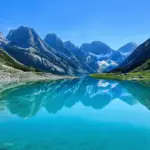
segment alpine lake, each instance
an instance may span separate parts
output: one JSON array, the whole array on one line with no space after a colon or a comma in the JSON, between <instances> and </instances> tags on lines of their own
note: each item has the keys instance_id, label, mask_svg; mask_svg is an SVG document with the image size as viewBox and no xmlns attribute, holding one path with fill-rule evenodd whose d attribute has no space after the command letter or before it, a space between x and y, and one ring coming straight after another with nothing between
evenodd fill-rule
<instances>
[{"instance_id":1,"label":"alpine lake","mask_svg":"<svg viewBox=\"0 0 150 150\"><path fill-rule=\"evenodd\" d=\"M88 77L81 77L81 78L48 82L43 82L28 84L4 90L0 93L0 150L150 150L150 83L148 82L125 81L103 80L99 80Z\"/></svg>"}]
</instances>

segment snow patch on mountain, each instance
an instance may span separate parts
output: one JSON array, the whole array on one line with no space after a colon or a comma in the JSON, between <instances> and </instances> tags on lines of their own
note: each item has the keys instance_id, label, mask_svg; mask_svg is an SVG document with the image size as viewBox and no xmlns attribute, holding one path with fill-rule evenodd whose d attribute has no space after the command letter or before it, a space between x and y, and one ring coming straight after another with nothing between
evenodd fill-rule
<instances>
[{"instance_id":1,"label":"snow patch on mountain","mask_svg":"<svg viewBox=\"0 0 150 150\"><path fill-rule=\"evenodd\" d=\"M98 54L100 55L92 53L89 52L88 54L97 58L98 59L100 59L108 57L109 58L112 53L104 54Z\"/></svg>"}]
</instances>

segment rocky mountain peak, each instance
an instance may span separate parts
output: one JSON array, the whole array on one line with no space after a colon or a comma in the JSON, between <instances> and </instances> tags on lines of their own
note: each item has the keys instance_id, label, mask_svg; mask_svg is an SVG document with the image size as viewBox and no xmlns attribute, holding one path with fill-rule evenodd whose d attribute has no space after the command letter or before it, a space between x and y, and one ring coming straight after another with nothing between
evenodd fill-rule
<instances>
[{"instance_id":1,"label":"rocky mountain peak","mask_svg":"<svg viewBox=\"0 0 150 150\"><path fill-rule=\"evenodd\" d=\"M8 34L6 38L13 44L19 47L25 48L29 48L31 47L37 50L41 50L46 49L46 46L40 38L39 36L34 29L26 26L21 26L16 29L12 30L8 33Z\"/></svg>"},{"instance_id":2,"label":"rocky mountain peak","mask_svg":"<svg viewBox=\"0 0 150 150\"><path fill-rule=\"evenodd\" d=\"M66 48L73 51L77 49L77 47L70 41L65 41L64 44L65 48Z\"/></svg>"},{"instance_id":3,"label":"rocky mountain peak","mask_svg":"<svg viewBox=\"0 0 150 150\"><path fill-rule=\"evenodd\" d=\"M48 34L47 34L45 38L44 39L44 40L48 45L57 50L62 49L60 48L64 48L63 42L62 41L56 34L50 33Z\"/></svg>"},{"instance_id":4,"label":"rocky mountain peak","mask_svg":"<svg viewBox=\"0 0 150 150\"><path fill-rule=\"evenodd\" d=\"M104 43L100 41L95 41L91 43L86 43L82 44L80 48L81 48L82 51L86 52L90 52L98 55L102 54L106 54L112 52L112 50L109 46Z\"/></svg>"},{"instance_id":5,"label":"rocky mountain peak","mask_svg":"<svg viewBox=\"0 0 150 150\"><path fill-rule=\"evenodd\" d=\"M131 42L126 44L120 48L119 49L118 51L122 53L127 53L130 52L131 53L139 46L135 43Z\"/></svg>"}]
</instances>

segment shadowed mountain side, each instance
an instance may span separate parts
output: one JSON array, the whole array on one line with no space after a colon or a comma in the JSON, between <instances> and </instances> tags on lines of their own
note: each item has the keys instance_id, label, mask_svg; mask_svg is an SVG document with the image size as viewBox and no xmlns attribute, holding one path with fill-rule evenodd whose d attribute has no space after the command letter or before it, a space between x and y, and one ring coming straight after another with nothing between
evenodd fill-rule
<instances>
[{"instance_id":1,"label":"shadowed mountain side","mask_svg":"<svg viewBox=\"0 0 150 150\"><path fill-rule=\"evenodd\" d=\"M34 116L40 109L41 107L45 107L47 111L51 114L52 113L54 114L61 110L64 106L69 108L80 102L81 103L85 106L94 108L95 109L101 109L107 106L113 99L121 97L122 93L124 90L117 82L113 81L97 80L87 77L83 77L79 79L69 80L63 80L54 82L44 83L39 83L28 85L23 86L13 89L5 94L3 95L5 95L2 99L6 101L6 105L10 112L19 116L19 117L26 118ZM131 95L128 94L127 97L131 99ZM129 104L131 103L126 102ZM131 101L133 100L132 98Z\"/></svg>"},{"instance_id":2,"label":"shadowed mountain side","mask_svg":"<svg viewBox=\"0 0 150 150\"><path fill-rule=\"evenodd\" d=\"M143 64L147 62L148 67L149 65L150 64L146 61L149 61L150 57L150 39L149 39L143 43L134 50L129 57L128 57L115 69L111 71L114 72L127 72L134 71L136 69L138 70L135 71L141 71L140 70L144 71ZM148 68L145 70L149 70L149 66ZM140 68L142 69L138 69L136 68Z\"/></svg>"},{"instance_id":3,"label":"shadowed mountain side","mask_svg":"<svg viewBox=\"0 0 150 150\"><path fill-rule=\"evenodd\" d=\"M144 105L150 110L150 82L134 82L127 81L119 83L125 88L132 94L135 99L137 99L140 103Z\"/></svg>"}]
</instances>

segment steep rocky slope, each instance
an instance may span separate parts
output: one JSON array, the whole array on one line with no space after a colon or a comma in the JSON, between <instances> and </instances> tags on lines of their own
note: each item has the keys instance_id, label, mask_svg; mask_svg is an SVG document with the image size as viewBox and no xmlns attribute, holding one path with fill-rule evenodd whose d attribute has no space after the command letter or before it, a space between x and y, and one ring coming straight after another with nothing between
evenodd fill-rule
<instances>
[{"instance_id":1,"label":"steep rocky slope","mask_svg":"<svg viewBox=\"0 0 150 150\"><path fill-rule=\"evenodd\" d=\"M125 59L125 61L118 66L115 70L112 71L115 72L128 72L136 69L137 68L141 68L141 71L144 64L146 65L147 64L148 66L149 62L148 64L149 61L148 61L150 58L150 39L147 40L147 41L142 44L134 50L130 56Z\"/></svg>"}]
</instances>

